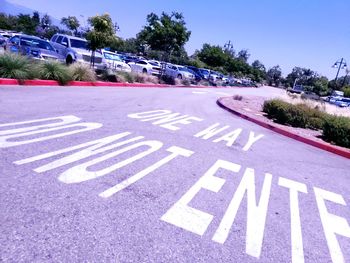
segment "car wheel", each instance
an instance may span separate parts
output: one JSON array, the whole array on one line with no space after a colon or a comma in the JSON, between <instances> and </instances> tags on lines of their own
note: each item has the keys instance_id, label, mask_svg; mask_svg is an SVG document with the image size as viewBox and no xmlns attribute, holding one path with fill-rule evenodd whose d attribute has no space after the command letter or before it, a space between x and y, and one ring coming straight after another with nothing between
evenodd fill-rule
<instances>
[{"instance_id":1,"label":"car wheel","mask_svg":"<svg viewBox=\"0 0 350 263\"><path fill-rule=\"evenodd\" d=\"M147 69L144 68L142 72L143 74L147 74Z\"/></svg>"},{"instance_id":2,"label":"car wheel","mask_svg":"<svg viewBox=\"0 0 350 263\"><path fill-rule=\"evenodd\" d=\"M180 73L177 77L178 79L182 79L182 75Z\"/></svg>"},{"instance_id":3,"label":"car wheel","mask_svg":"<svg viewBox=\"0 0 350 263\"><path fill-rule=\"evenodd\" d=\"M66 59L66 64L69 65L73 63L73 60L71 56L68 56Z\"/></svg>"}]
</instances>

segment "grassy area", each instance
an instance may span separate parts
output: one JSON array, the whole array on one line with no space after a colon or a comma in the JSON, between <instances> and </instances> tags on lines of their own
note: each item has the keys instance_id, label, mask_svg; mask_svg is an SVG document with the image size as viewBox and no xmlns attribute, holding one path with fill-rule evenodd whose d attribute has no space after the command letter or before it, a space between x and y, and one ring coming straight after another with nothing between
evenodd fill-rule
<instances>
[{"instance_id":1,"label":"grassy area","mask_svg":"<svg viewBox=\"0 0 350 263\"><path fill-rule=\"evenodd\" d=\"M345 147L350 148L350 117L339 116L328 113L318 106L311 106L305 102L295 104L279 99L273 99L264 102L263 109L267 116L269 118L280 124L287 125L294 127L306 128L318 130L322 130L323 139L334 144Z\"/></svg>"},{"instance_id":2,"label":"grassy area","mask_svg":"<svg viewBox=\"0 0 350 263\"><path fill-rule=\"evenodd\" d=\"M21 80L30 79L34 79L57 80L61 85L65 85L71 81L94 81L98 80L116 82L140 83L155 84L183 85L188 86L192 84L189 80L185 79L180 80L180 79L164 76L161 79L155 76L132 72L123 72L108 70L104 70L97 75L94 70L85 64L75 63L69 66L55 61L43 61L31 60L26 57L10 53L0 54L0 78L9 78Z\"/></svg>"}]
</instances>

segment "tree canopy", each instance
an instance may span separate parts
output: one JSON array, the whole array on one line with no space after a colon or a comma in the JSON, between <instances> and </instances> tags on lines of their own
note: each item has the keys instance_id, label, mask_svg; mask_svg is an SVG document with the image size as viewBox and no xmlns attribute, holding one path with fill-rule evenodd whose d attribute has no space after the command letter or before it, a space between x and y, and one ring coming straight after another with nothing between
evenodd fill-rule
<instances>
[{"instance_id":1,"label":"tree canopy","mask_svg":"<svg viewBox=\"0 0 350 263\"><path fill-rule=\"evenodd\" d=\"M160 17L154 13L152 13L147 16L147 25L137 34L137 38L140 44L148 44L151 49L166 52L170 54L175 51L180 51L189 39L191 32L187 28L182 13L174 12L170 14L163 12Z\"/></svg>"}]
</instances>

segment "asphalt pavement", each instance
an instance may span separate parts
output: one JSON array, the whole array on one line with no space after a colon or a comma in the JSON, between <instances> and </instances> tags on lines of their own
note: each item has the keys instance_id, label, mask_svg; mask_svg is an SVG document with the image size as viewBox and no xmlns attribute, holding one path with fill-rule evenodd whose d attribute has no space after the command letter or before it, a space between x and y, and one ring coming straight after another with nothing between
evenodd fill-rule
<instances>
[{"instance_id":1,"label":"asphalt pavement","mask_svg":"<svg viewBox=\"0 0 350 263\"><path fill-rule=\"evenodd\" d=\"M283 136L232 115L216 105L216 98L235 94L274 97L283 91L270 88L247 89L145 88L63 87L14 87L0 87L0 262L350 262L350 160Z\"/></svg>"}]
</instances>

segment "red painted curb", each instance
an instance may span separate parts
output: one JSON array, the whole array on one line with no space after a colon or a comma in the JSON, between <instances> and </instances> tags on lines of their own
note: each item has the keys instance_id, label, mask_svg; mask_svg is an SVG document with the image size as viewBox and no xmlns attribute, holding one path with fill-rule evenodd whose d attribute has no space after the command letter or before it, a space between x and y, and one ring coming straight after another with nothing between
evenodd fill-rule
<instances>
[{"instance_id":1,"label":"red painted curb","mask_svg":"<svg viewBox=\"0 0 350 263\"><path fill-rule=\"evenodd\" d=\"M252 122L263 127L288 137L307 144L318 148L344 157L350 159L350 150L349 150L335 146L330 145L325 143L319 142L313 140L299 135L271 124L265 122L254 118L237 111L230 108L226 106L221 102L221 98L217 100L217 105L226 110L242 118Z\"/></svg>"},{"instance_id":2,"label":"red painted curb","mask_svg":"<svg viewBox=\"0 0 350 263\"><path fill-rule=\"evenodd\" d=\"M220 86L181 86L162 84L156 84L134 83L122 83L108 82L98 81L94 82L82 81L70 81L65 87L73 86L78 87L84 86L111 87L130 87L153 88L208 88L223 88ZM41 80L37 79L33 80L25 80L21 82L15 79L0 78L0 85L17 85L42 86L61 86L57 81L51 80ZM230 88L240 88L238 87L227 87Z\"/></svg>"}]
</instances>

